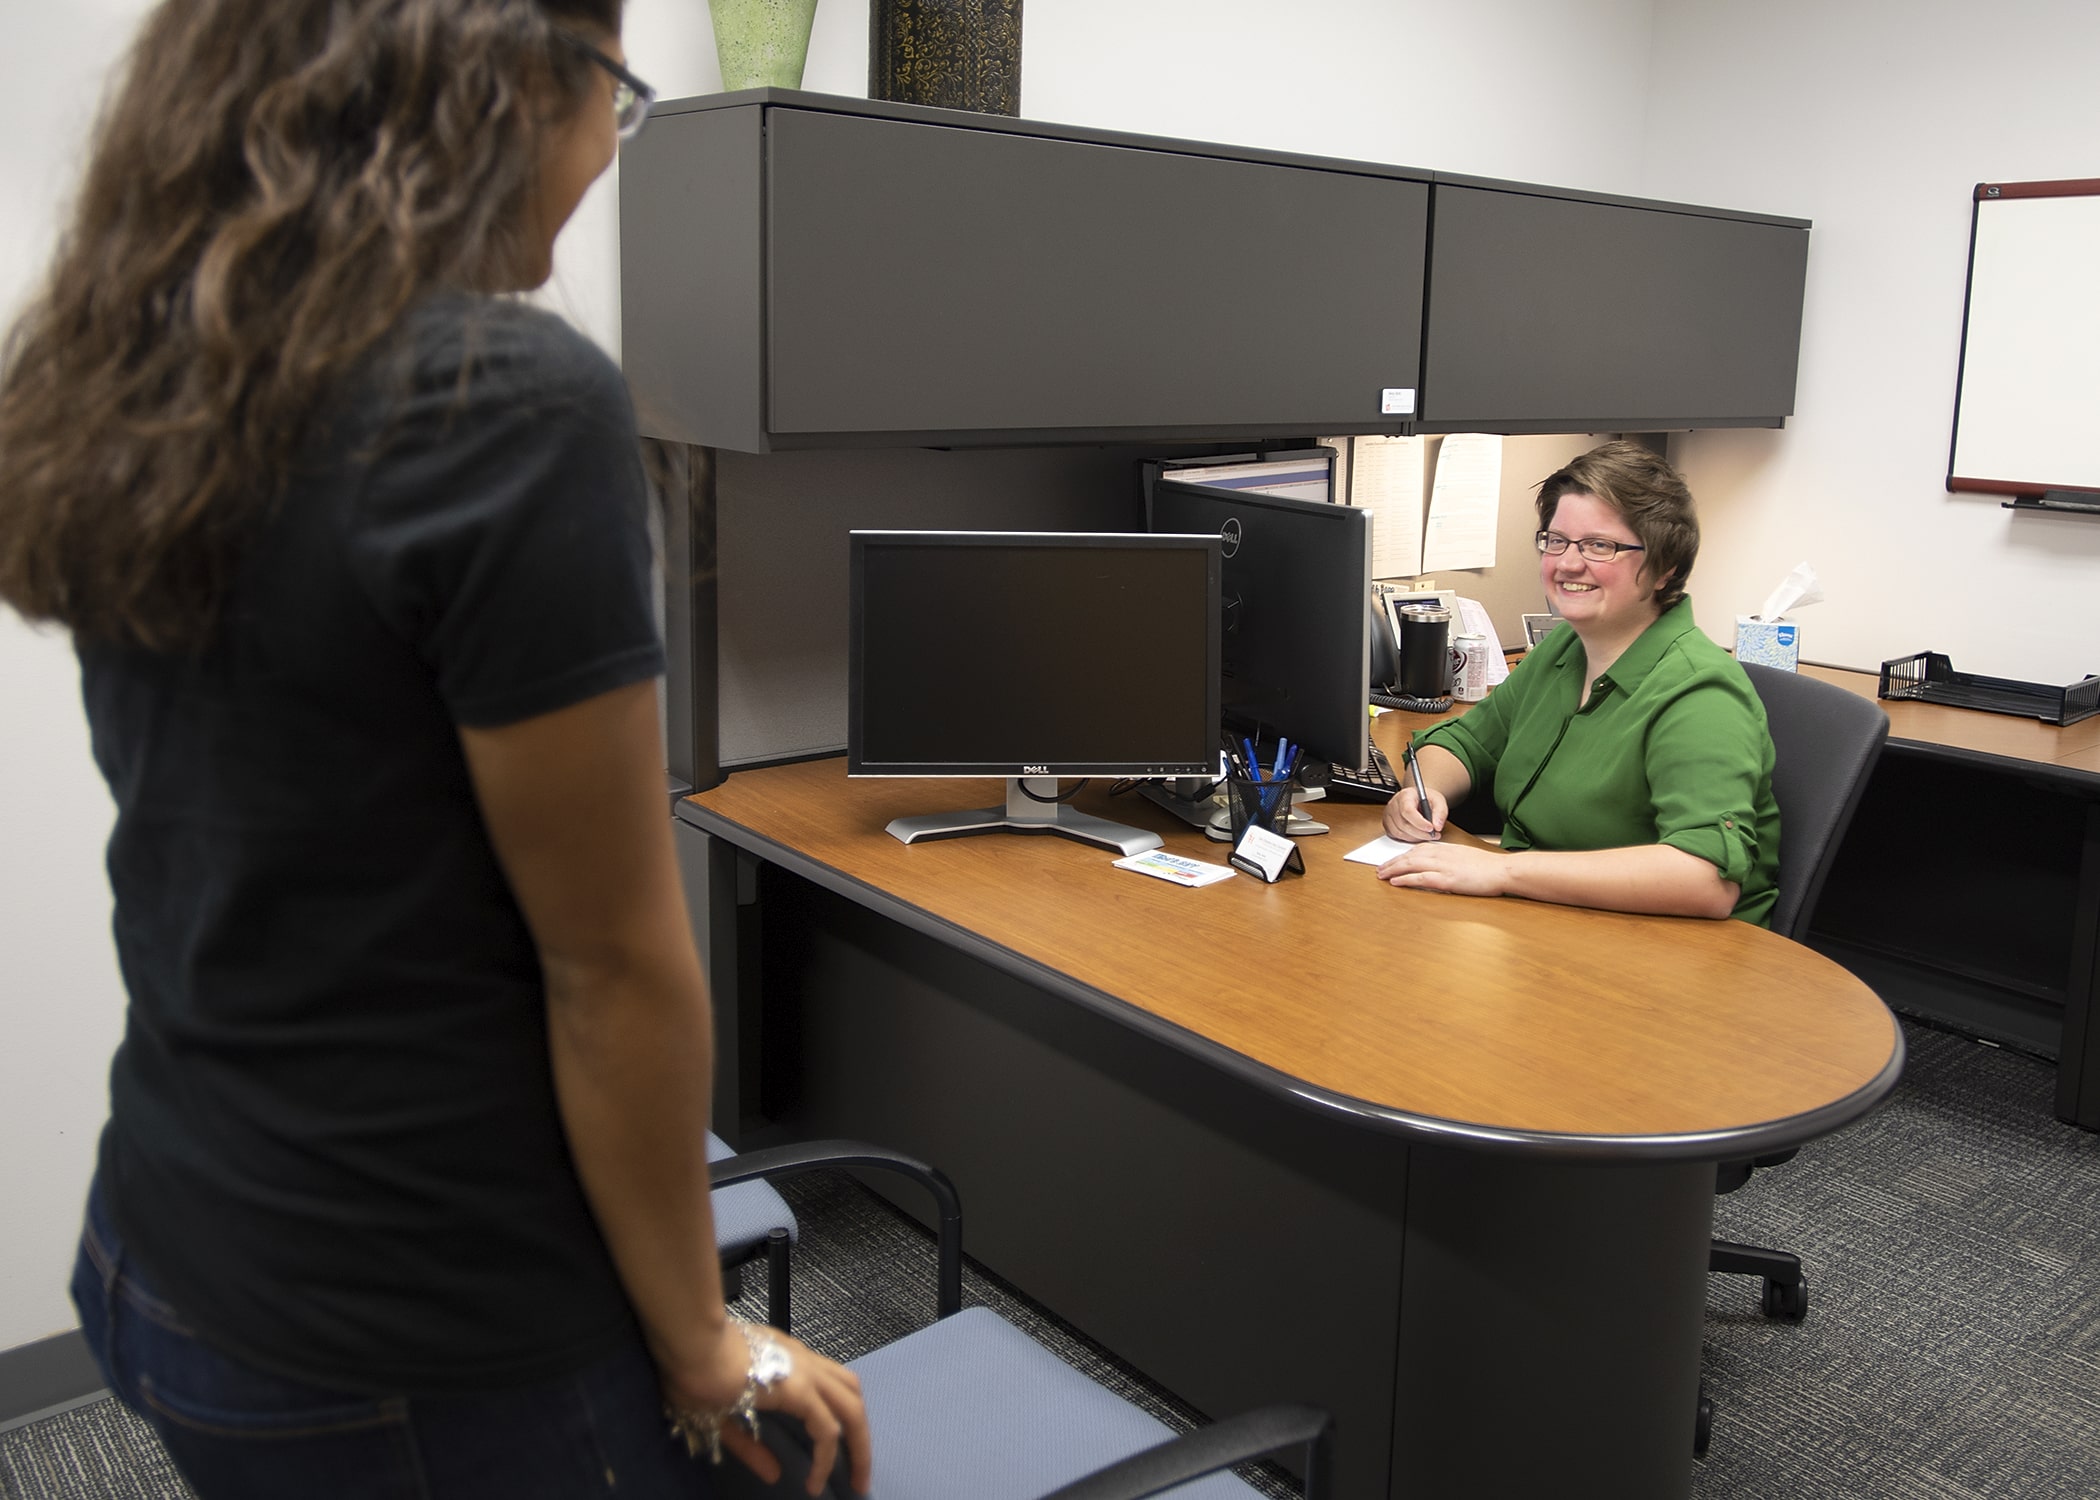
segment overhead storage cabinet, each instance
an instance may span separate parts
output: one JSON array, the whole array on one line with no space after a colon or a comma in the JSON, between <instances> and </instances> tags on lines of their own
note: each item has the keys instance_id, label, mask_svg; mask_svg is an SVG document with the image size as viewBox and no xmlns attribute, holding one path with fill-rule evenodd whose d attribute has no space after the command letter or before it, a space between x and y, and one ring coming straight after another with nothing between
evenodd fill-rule
<instances>
[{"instance_id":1,"label":"overhead storage cabinet","mask_svg":"<svg viewBox=\"0 0 2100 1500\"><path fill-rule=\"evenodd\" d=\"M1807 223L1696 209L1590 198L1544 190L1439 183L1435 190L1420 431L1580 432L1779 425L1792 412L1808 241Z\"/></svg>"},{"instance_id":2,"label":"overhead storage cabinet","mask_svg":"<svg viewBox=\"0 0 2100 1500\"><path fill-rule=\"evenodd\" d=\"M1780 424L1791 413L1809 231L1800 221L788 91L762 90L666 104L621 156L623 356L649 436L738 450L1263 438L1355 433L1596 431Z\"/></svg>"},{"instance_id":3,"label":"overhead storage cabinet","mask_svg":"<svg viewBox=\"0 0 2100 1500\"><path fill-rule=\"evenodd\" d=\"M1280 431L1403 431L1406 415L1381 417L1382 392L1417 387L1428 183L1392 169L1319 167L1078 131L1050 134L954 113L886 107L903 117L762 101L670 112L623 151L622 250L625 361L650 435L752 451L794 447L1262 435Z\"/></svg>"}]
</instances>

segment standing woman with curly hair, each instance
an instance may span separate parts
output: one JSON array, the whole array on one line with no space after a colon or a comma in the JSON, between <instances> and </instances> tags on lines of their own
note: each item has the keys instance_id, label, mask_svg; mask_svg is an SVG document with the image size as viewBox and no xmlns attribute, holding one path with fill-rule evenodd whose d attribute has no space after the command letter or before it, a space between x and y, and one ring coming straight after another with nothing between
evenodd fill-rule
<instances>
[{"instance_id":1,"label":"standing woman with curly hair","mask_svg":"<svg viewBox=\"0 0 2100 1500\"><path fill-rule=\"evenodd\" d=\"M115 1391L153 1424L199 1496L627 1497L749 1492L798 1480L731 1418L741 1401L797 1419L813 1451L806 1488L816 1494L843 1448L855 1490L870 1478L866 1423L854 1377L788 1338L745 1331L724 1313L703 1154L712 1061L709 1010L680 895L663 800L646 502L632 411L615 367L567 326L506 296L545 281L556 234L649 102L620 59L620 0L166 0L147 22L100 125L68 233L0 364L0 601L73 632L96 758L118 806L107 858L129 1008L74 1287L85 1333ZM665 1411L693 1434L715 1433L743 1465L692 1464Z\"/></svg>"}]
</instances>

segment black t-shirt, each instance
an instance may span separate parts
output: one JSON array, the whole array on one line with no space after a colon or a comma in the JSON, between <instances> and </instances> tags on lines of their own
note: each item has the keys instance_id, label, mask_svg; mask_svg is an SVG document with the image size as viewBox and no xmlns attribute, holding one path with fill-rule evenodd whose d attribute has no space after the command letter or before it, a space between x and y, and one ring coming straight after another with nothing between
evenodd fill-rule
<instances>
[{"instance_id":1,"label":"black t-shirt","mask_svg":"<svg viewBox=\"0 0 2100 1500\"><path fill-rule=\"evenodd\" d=\"M432 297L349 379L281 503L245 558L212 641L200 654L165 654L87 644L79 651L94 752L118 803L109 856L117 948L132 1005L115 1063L100 1173L118 1229L179 1311L209 1340L259 1365L330 1385L381 1391L443 1391L535 1381L589 1363L632 1332L632 1317L577 1180L553 1100L540 964L478 813L456 728L514 723L662 673L633 411L616 367L555 317L491 298Z\"/></svg>"}]
</instances>

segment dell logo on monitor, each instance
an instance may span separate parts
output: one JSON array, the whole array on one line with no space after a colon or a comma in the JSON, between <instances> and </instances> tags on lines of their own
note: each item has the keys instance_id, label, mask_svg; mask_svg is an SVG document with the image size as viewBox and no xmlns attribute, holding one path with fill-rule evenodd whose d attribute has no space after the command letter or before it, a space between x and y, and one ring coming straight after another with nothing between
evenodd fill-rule
<instances>
[{"instance_id":1,"label":"dell logo on monitor","mask_svg":"<svg viewBox=\"0 0 2100 1500\"><path fill-rule=\"evenodd\" d=\"M1229 517L1220 528L1223 557L1230 558L1236 555L1242 540L1242 532L1241 523L1237 517Z\"/></svg>"},{"instance_id":2,"label":"dell logo on monitor","mask_svg":"<svg viewBox=\"0 0 2100 1500\"><path fill-rule=\"evenodd\" d=\"M1043 776L1048 774L1048 765L1023 765L1021 769L1022 776Z\"/></svg>"}]
</instances>

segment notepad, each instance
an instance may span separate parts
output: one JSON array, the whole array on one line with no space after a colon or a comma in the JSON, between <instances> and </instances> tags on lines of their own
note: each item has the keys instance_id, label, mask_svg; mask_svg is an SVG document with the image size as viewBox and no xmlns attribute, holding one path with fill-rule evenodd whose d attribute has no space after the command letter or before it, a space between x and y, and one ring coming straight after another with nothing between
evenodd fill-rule
<instances>
[{"instance_id":1,"label":"notepad","mask_svg":"<svg viewBox=\"0 0 2100 1500\"><path fill-rule=\"evenodd\" d=\"M1379 866L1416 846L1382 835L1344 855L1344 860L1374 866Z\"/></svg>"}]
</instances>

